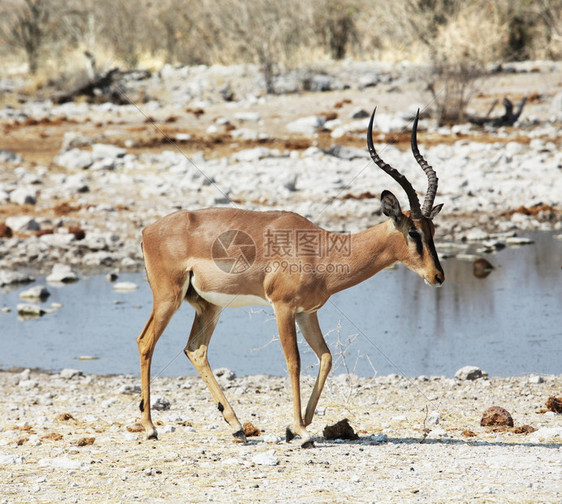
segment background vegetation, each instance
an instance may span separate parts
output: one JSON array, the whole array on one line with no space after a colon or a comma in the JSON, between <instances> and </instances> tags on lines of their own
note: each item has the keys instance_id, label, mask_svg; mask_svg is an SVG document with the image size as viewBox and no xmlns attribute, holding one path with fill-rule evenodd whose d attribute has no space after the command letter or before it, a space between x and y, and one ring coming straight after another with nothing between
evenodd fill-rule
<instances>
[{"instance_id":1,"label":"background vegetation","mask_svg":"<svg viewBox=\"0 0 562 504\"><path fill-rule=\"evenodd\" d=\"M428 89L440 89L440 116L445 117L463 108L474 82L491 64L512 60L537 59L559 59L562 53L562 0L319 0L3 0L0 7L0 69L4 72L28 72L36 75L36 81L62 85L87 68L90 75L117 66L130 69L141 66L156 69L166 63L177 65L255 63L262 69L267 92L273 92L273 77L279 72L300 66L312 66L322 61L349 58L368 60L399 61L405 59L428 64Z\"/></svg>"}]
</instances>

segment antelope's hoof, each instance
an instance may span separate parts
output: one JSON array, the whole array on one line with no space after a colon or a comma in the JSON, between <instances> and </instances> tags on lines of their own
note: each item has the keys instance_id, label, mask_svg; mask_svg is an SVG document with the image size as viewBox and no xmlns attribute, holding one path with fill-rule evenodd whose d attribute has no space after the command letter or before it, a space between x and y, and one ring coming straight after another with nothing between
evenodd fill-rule
<instances>
[{"instance_id":1,"label":"antelope's hoof","mask_svg":"<svg viewBox=\"0 0 562 504\"><path fill-rule=\"evenodd\" d=\"M301 445L301 448L305 449L314 448L315 446L314 441L311 439L310 439L306 441Z\"/></svg>"},{"instance_id":2,"label":"antelope's hoof","mask_svg":"<svg viewBox=\"0 0 562 504\"><path fill-rule=\"evenodd\" d=\"M240 429L232 434L235 439L235 442L238 442L243 443L247 442L247 439L243 429Z\"/></svg>"},{"instance_id":3,"label":"antelope's hoof","mask_svg":"<svg viewBox=\"0 0 562 504\"><path fill-rule=\"evenodd\" d=\"M294 439L296 435L295 434L290 427L287 427L286 430L286 439L285 439L287 443Z\"/></svg>"},{"instance_id":4,"label":"antelope's hoof","mask_svg":"<svg viewBox=\"0 0 562 504\"><path fill-rule=\"evenodd\" d=\"M156 430L157 429L151 428L153 429L148 429L146 432L146 439L149 440L158 440L158 434Z\"/></svg>"}]
</instances>

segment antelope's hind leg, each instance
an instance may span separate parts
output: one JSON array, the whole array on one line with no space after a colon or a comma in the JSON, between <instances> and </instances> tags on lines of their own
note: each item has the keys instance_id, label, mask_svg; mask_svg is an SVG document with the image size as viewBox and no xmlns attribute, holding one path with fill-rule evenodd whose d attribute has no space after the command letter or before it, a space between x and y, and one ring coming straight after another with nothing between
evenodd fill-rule
<instances>
[{"instance_id":1,"label":"antelope's hind leg","mask_svg":"<svg viewBox=\"0 0 562 504\"><path fill-rule=\"evenodd\" d=\"M157 432L151 418L150 393L150 381L151 363L155 345L168 324L171 318L181 304L182 296L181 294L172 296L162 301L158 296L154 295L154 303L152 312L143 330L137 339L140 360L141 374L141 400L140 404L141 416L141 422L145 430L147 439L157 439Z\"/></svg>"},{"instance_id":2,"label":"antelope's hind leg","mask_svg":"<svg viewBox=\"0 0 562 504\"><path fill-rule=\"evenodd\" d=\"M196 312L191 332L184 351L209 389L217 405L225 420L231 426L233 437L245 443L246 439L243 428L234 411L217 381L210 367L207 355L209 342L219 319L222 308L206 301L200 297L190 289L187 295L188 302L195 308Z\"/></svg>"}]
</instances>

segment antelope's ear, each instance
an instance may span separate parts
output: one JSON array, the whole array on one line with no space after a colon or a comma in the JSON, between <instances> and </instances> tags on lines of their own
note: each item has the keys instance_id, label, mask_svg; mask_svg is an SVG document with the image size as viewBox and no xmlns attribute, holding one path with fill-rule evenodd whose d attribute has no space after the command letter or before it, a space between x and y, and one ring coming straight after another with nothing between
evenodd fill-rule
<instances>
[{"instance_id":1,"label":"antelope's ear","mask_svg":"<svg viewBox=\"0 0 562 504\"><path fill-rule=\"evenodd\" d=\"M393 218L394 222L397 224L401 222L404 216L403 216L399 202L397 198L390 191L384 190L381 195L381 207L382 211L385 216Z\"/></svg>"},{"instance_id":2,"label":"antelope's ear","mask_svg":"<svg viewBox=\"0 0 562 504\"><path fill-rule=\"evenodd\" d=\"M439 204L439 205L433 207L433 208L430 214L430 219L432 219L438 215L441 210L443 206L443 204Z\"/></svg>"}]
</instances>

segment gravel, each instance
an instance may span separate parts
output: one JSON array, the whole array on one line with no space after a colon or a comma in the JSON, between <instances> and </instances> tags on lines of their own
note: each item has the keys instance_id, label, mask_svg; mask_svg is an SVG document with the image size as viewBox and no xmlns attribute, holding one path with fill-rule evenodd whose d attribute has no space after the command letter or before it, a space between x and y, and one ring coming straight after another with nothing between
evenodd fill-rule
<instances>
[{"instance_id":1,"label":"gravel","mask_svg":"<svg viewBox=\"0 0 562 504\"><path fill-rule=\"evenodd\" d=\"M315 417L310 429L315 435L315 449L300 449L298 438L287 444L282 438L291 410L289 382L283 377L257 376L231 379L227 393L242 421L250 420L262 433L245 444L235 444L200 377L190 376L183 378L154 378L152 384L154 395L166 399L167 408L152 412L160 433L159 441L145 441L138 422L138 378L123 376L85 376L75 373L47 374L26 370L22 372L0 372L3 406L0 412L0 495L3 503L36 502L273 502L466 502L559 503L562 499L562 416L545 410L547 397L561 393L562 376L543 376L540 384L526 376L511 378L483 378L473 381L435 377L405 378L396 375L362 379L351 375L330 379L320 404L326 414ZM502 406L514 416L515 428L481 428L481 416L489 406ZM322 438L323 428L346 418L360 438L355 441ZM533 427L535 432L517 433L517 426ZM303 378L305 391L313 386L312 377Z\"/></svg>"}]
</instances>

